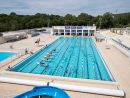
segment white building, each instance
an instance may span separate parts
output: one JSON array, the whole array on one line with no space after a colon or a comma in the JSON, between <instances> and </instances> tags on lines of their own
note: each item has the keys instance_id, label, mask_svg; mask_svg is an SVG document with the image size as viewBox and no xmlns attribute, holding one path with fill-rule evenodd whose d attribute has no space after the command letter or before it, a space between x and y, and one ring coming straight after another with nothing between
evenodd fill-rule
<instances>
[{"instance_id":1,"label":"white building","mask_svg":"<svg viewBox=\"0 0 130 98\"><path fill-rule=\"evenodd\" d=\"M126 27L124 35L128 36L129 38L130 36L130 27Z\"/></svg>"},{"instance_id":2,"label":"white building","mask_svg":"<svg viewBox=\"0 0 130 98\"><path fill-rule=\"evenodd\" d=\"M66 36L64 35L73 36L94 36L94 34L96 31L96 26L94 25L92 26L53 26L52 29L51 35L63 35Z\"/></svg>"},{"instance_id":3,"label":"white building","mask_svg":"<svg viewBox=\"0 0 130 98\"><path fill-rule=\"evenodd\" d=\"M130 27L125 27L127 28L112 28L110 31L117 34L122 35L124 35L130 37Z\"/></svg>"}]
</instances>

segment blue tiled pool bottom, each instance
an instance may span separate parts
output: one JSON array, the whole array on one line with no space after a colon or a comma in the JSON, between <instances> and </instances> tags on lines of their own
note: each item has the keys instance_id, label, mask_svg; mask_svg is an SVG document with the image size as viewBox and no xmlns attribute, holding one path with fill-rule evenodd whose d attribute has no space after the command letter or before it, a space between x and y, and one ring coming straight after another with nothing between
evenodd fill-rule
<instances>
[{"instance_id":1,"label":"blue tiled pool bottom","mask_svg":"<svg viewBox=\"0 0 130 98\"><path fill-rule=\"evenodd\" d=\"M106 65L104 65L103 61L94 43L91 38L71 37L73 38L67 37L62 37L60 38L51 44L44 48L39 51L23 61L16 65L11 69L11 71L29 73L39 74L57 76L66 77L79 78L97 80L112 81L109 74L108 75L108 70L106 69Z\"/></svg>"},{"instance_id":2,"label":"blue tiled pool bottom","mask_svg":"<svg viewBox=\"0 0 130 98\"><path fill-rule=\"evenodd\" d=\"M17 53L9 52L0 52L0 62L3 61L12 56Z\"/></svg>"}]
</instances>

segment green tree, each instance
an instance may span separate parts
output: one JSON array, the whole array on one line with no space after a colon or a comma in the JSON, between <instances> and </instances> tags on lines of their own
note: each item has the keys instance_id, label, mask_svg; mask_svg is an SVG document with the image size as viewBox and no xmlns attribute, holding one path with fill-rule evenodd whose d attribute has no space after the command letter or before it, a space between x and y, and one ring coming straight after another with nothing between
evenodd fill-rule
<instances>
[{"instance_id":1,"label":"green tree","mask_svg":"<svg viewBox=\"0 0 130 98\"><path fill-rule=\"evenodd\" d=\"M18 15L14 12L11 12L10 15L11 16L15 16Z\"/></svg>"},{"instance_id":2,"label":"green tree","mask_svg":"<svg viewBox=\"0 0 130 98\"><path fill-rule=\"evenodd\" d=\"M100 27L103 28L120 27L125 27L129 26L130 22L130 13L113 14L108 12L103 15L104 16L100 15L95 17L90 15L86 13L81 13L77 16L70 14L66 14L65 16L55 15L51 15L43 13L38 13L34 15L19 15L14 12L12 12L8 15L4 14L0 14L0 32L8 31L13 30L28 29L42 27L47 27L49 23L49 26L64 25L91 25L96 24L96 25L99 29Z\"/></svg>"},{"instance_id":3,"label":"green tree","mask_svg":"<svg viewBox=\"0 0 130 98\"><path fill-rule=\"evenodd\" d=\"M93 17L92 16L87 14L88 13L82 13L77 17L78 19L78 25L90 25L91 23L91 21Z\"/></svg>"},{"instance_id":4,"label":"green tree","mask_svg":"<svg viewBox=\"0 0 130 98\"><path fill-rule=\"evenodd\" d=\"M102 18L101 27L102 28L109 28L113 27L114 23L113 20L114 22L112 13L108 12L104 14Z\"/></svg>"},{"instance_id":5,"label":"green tree","mask_svg":"<svg viewBox=\"0 0 130 98\"><path fill-rule=\"evenodd\" d=\"M66 14L68 15L65 15L64 20L64 25L77 25L77 20L76 16L70 14Z\"/></svg>"},{"instance_id":6,"label":"green tree","mask_svg":"<svg viewBox=\"0 0 130 98\"><path fill-rule=\"evenodd\" d=\"M10 20L9 25L10 23L10 29L11 31L18 30L18 24L17 20Z\"/></svg>"}]
</instances>

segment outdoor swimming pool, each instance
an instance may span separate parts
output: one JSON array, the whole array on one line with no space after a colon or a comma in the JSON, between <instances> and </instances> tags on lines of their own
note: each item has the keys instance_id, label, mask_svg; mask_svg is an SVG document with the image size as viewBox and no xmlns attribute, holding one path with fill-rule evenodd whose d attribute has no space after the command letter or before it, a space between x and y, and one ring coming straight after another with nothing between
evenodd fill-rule
<instances>
[{"instance_id":1,"label":"outdoor swimming pool","mask_svg":"<svg viewBox=\"0 0 130 98\"><path fill-rule=\"evenodd\" d=\"M19 63L10 69L11 71L29 73L40 74L47 75L58 76L75 78L79 78L97 80L112 81L111 75L108 69L98 51L95 44L92 40L91 38L85 37L60 37L60 38L49 45L47 47L43 48L36 53ZM47 59L49 60L46 60Z\"/></svg>"},{"instance_id":2,"label":"outdoor swimming pool","mask_svg":"<svg viewBox=\"0 0 130 98\"><path fill-rule=\"evenodd\" d=\"M0 52L0 62L3 61L12 56L17 53L9 52Z\"/></svg>"}]
</instances>

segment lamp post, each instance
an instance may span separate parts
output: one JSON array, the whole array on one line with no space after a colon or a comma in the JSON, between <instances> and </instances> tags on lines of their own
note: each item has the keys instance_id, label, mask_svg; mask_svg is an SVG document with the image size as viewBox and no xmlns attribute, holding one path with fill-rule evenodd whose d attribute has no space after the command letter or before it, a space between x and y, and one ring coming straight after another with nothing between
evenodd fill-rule
<instances>
[{"instance_id":1,"label":"lamp post","mask_svg":"<svg viewBox=\"0 0 130 98\"><path fill-rule=\"evenodd\" d=\"M117 17L113 17L115 18L115 21L118 25L118 15ZM118 9L116 9L115 14L116 12L116 16L117 14Z\"/></svg>"},{"instance_id":2,"label":"lamp post","mask_svg":"<svg viewBox=\"0 0 130 98\"><path fill-rule=\"evenodd\" d=\"M102 19L103 18L99 17L99 23L100 21L99 25L99 29L101 29Z\"/></svg>"},{"instance_id":3,"label":"lamp post","mask_svg":"<svg viewBox=\"0 0 130 98\"><path fill-rule=\"evenodd\" d=\"M50 19L48 19L48 22L47 27L49 28L50 23Z\"/></svg>"}]
</instances>

